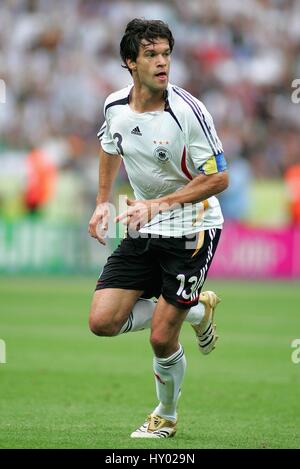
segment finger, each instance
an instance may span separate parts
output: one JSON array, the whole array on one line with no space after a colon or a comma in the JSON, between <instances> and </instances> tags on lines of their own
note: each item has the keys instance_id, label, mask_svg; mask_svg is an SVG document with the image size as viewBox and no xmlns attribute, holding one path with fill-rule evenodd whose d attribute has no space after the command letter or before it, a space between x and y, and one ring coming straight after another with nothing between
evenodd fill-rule
<instances>
[{"instance_id":1,"label":"finger","mask_svg":"<svg viewBox=\"0 0 300 469\"><path fill-rule=\"evenodd\" d=\"M115 223L117 223L121 221L125 218L127 217L127 212L122 212L124 213L120 214L114 219Z\"/></svg>"},{"instance_id":2,"label":"finger","mask_svg":"<svg viewBox=\"0 0 300 469\"><path fill-rule=\"evenodd\" d=\"M89 232L95 232L97 224L99 223L99 218L92 218L89 223L88 228Z\"/></svg>"},{"instance_id":3,"label":"finger","mask_svg":"<svg viewBox=\"0 0 300 469\"><path fill-rule=\"evenodd\" d=\"M90 235L94 238L97 239L98 242L103 245L106 245L105 236L106 235L100 232L96 232L95 235Z\"/></svg>"},{"instance_id":4,"label":"finger","mask_svg":"<svg viewBox=\"0 0 300 469\"><path fill-rule=\"evenodd\" d=\"M88 232L92 237L96 237L96 227L97 226L93 225L90 224L88 228Z\"/></svg>"},{"instance_id":5,"label":"finger","mask_svg":"<svg viewBox=\"0 0 300 469\"><path fill-rule=\"evenodd\" d=\"M104 235L105 237L108 228L108 224L103 225L103 226L98 223L89 223L88 230L90 236L98 240L101 244L105 245L106 243L104 240Z\"/></svg>"},{"instance_id":6,"label":"finger","mask_svg":"<svg viewBox=\"0 0 300 469\"><path fill-rule=\"evenodd\" d=\"M122 224L126 226L127 224L128 226L131 220L131 217L127 217L122 220Z\"/></svg>"},{"instance_id":7,"label":"finger","mask_svg":"<svg viewBox=\"0 0 300 469\"><path fill-rule=\"evenodd\" d=\"M126 199L126 203L129 207L130 206L134 205L135 201L131 199L130 200L127 196Z\"/></svg>"},{"instance_id":8,"label":"finger","mask_svg":"<svg viewBox=\"0 0 300 469\"><path fill-rule=\"evenodd\" d=\"M105 245L106 245L106 242L103 238L97 237L97 241L98 240L100 244Z\"/></svg>"},{"instance_id":9,"label":"finger","mask_svg":"<svg viewBox=\"0 0 300 469\"><path fill-rule=\"evenodd\" d=\"M132 207L120 214L115 218L115 221L116 223L124 219L124 218L132 216L135 211L136 210Z\"/></svg>"}]
</instances>

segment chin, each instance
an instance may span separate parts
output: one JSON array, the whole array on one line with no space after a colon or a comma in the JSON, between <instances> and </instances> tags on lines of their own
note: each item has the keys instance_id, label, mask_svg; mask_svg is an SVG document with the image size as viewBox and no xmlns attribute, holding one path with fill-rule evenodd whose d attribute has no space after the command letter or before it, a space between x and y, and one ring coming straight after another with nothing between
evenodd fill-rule
<instances>
[{"instance_id":1,"label":"chin","mask_svg":"<svg viewBox=\"0 0 300 469\"><path fill-rule=\"evenodd\" d=\"M161 83L152 83L149 87L152 91L153 92L165 91L167 88L168 84L168 80L165 81L167 82Z\"/></svg>"},{"instance_id":2,"label":"chin","mask_svg":"<svg viewBox=\"0 0 300 469\"><path fill-rule=\"evenodd\" d=\"M166 80L166 82L160 84L155 87L159 90L163 90L163 92L166 88L167 89L168 84L168 80Z\"/></svg>"}]
</instances>

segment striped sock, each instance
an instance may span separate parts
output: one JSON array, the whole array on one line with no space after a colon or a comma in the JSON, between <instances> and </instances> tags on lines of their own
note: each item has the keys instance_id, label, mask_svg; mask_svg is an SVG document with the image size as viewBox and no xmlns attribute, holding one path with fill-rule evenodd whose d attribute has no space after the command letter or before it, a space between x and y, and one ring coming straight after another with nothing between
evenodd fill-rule
<instances>
[{"instance_id":1,"label":"striped sock","mask_svg":"<svg viewBox=\"0 0 300 469\"><path fill-rule=\"evenodd\" d=\"M178 401L180 394L181 385L183 380L186 367L186 361L183 348L180 344L178 349L172 356L165 358L159 358L155 356L153 360L153 367L156 380L156 390L157 396L160 402L153 412L153 413L166 419L175 421L177 418L177 414L176 410Z\"/></svg>"},{"instance_id":2,"label":"striped sock","mask_svg":"<svg viewBox=\"0 0 300 469\"><path fill-rule=\"evenodd\" d=\"M122 327L119 334L130 332L138 331L150 328L153 314L156 304L153 300L139 298L133 308L127 320Z\"/></svg>"},{"instance_id":3,"label":"striped sock","mask_svg":"<svg viewBox=\"0 0 300 469\"><path fill-rule=\"evenodd\" d=\"M150 328L153 314L156 304L153 300L139 298L133 308L127 320L124 324L120 330L119 334L130 332L138 331ZM185 320L186 321L194 325L199 324L204 316L205 309L203 304L200 302L195 306L190 309Z\"/></svg>"}]
</instances>

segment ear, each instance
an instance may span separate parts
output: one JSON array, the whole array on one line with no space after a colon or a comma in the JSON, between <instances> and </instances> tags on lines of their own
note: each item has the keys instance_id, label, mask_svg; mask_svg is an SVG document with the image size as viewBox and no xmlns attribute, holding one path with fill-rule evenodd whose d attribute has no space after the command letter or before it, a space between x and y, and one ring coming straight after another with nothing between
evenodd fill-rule
<instances>
[{"instance_id":1,"label":"ear","mask_svg":"<svg viewBox=\"0 0 300 469\"><path fill-rule=\"evenodd\" d=\"M126 62L127 67L132 71L135 71L137 68L136 62L132 61L131 59L127 59Z\"/></svg>"}]
</instances>

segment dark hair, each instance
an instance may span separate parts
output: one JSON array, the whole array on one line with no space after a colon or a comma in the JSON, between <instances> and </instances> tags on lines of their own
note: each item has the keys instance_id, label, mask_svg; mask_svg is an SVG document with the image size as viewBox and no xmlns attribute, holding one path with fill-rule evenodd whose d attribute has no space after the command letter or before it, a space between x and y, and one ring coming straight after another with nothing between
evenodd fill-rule
<instances>
[{"instance_id":1,"label":"dark hair","mask_svg":"<svg viewBox=\"0 0 300 469\"><path fill-rule=\"evenodd\" d=\"M135 18L128 23L126 27L125 32L120 44L120 54L124 63L123 67L127 69L132 73L126 63L126 59L131 59L132 61L136 61L138 55L141 42L144 39L150 43L153 43L158 37L167 39L168 40L171 52L172 52L174 44L174 38L167 24L160 20L148 20Z\"/></svg>"}]
</instances>

